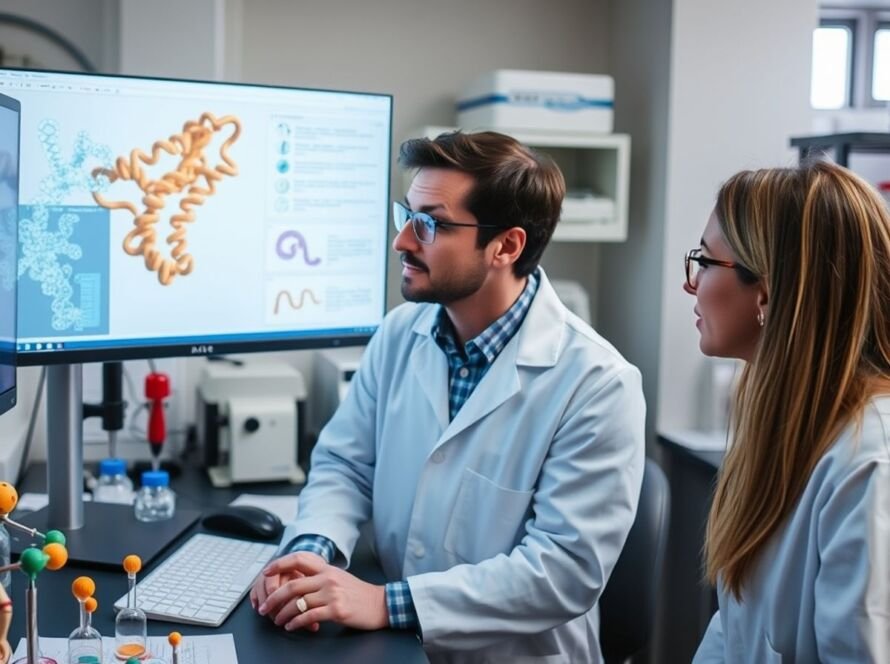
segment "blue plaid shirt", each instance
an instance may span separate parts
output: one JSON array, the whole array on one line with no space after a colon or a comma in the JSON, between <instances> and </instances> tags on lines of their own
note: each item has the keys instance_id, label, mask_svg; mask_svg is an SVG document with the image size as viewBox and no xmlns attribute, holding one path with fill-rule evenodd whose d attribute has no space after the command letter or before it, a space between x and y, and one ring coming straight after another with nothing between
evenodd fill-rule
<instances>
[{"instance_id":1,"label":"blue plaid shirt","mask_svg":"<svg viewBox=\"0 0 890 664\"><path fill-rule=\"evenodd\" d=\"M523 291L508 311L499 318L475 338L468 341L461 347L455 335L453 326L443 306L440 311L432 330L433 337L446 356L449 367L449 415L452 420L467 400L500 353L517 331L523 321L537 290L540 279L537 270L530 275Z\"/></svg>"},{"instance_id":2,"label":"blue plaid shirt","mask_svg":"<svg viewBox=\"0 0 890 664\"><path fill-rule=\"evenodd\" d=\"M452 420L467 400L497 357L518 330L526 315L540 283L539 271L535 270L529 277L525 288L510 309L475 338L468 341L461 347L455 335L453 326L443 306L440 310L431 332L436 342L445 354L449 367L449 413ZM385 593L390 627L403 629L419 629L419 624L408 582L403 580L385 584ZM337 549L328 538L318 535L307 534L297 537L283 552L309 551L320 555L330 563L334 558Z\"/></svg>"}]
</instances>

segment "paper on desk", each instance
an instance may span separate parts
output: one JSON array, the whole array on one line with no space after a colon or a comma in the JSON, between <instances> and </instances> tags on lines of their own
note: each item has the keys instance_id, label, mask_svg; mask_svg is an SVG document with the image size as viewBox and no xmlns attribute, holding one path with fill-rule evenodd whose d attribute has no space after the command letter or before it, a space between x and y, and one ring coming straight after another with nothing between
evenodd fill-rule
<instances>
[{"instance_id":1,"label":"paper on desk","mask_svg":"<svg viewBox=\"0 0 890 664\"><path fill-rule=\"evenodd\" d=\"M237 664L237 657L232 633L210 635L184 636L180 648L180 664ZM39 645L42 656L54 659L60 663L68 661L68 638L56 638L40 637ZM143 664L154 664L156 658L165 662L172 662L172 648L164 636L150 636L147 643L152 657L143 660ZM103 662L116 662L114 653L115 639L111 637L103 637ZM10 661L27 657L26 641L23 637L19 643Z\"/></svg>"},{"instance_id":2,"label":"paper on desk","mask_svg":"<svg viewBox=\"0 0 890 664\"><path fill-rule=\"evenodd\" d=\"M278 516L281 521L286 524L295 520L297 513L298 498L294 495L278 495L250 494L246 493L240 495L229 504L232 505L247 505L261 508L273 513Z\"/></svg>"}]
</instances>

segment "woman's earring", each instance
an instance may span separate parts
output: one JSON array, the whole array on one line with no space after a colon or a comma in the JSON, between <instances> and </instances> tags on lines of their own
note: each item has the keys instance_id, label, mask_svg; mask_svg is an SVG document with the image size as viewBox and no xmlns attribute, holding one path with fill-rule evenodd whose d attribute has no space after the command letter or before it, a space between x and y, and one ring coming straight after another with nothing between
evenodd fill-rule
<instances>
[{"instance_id":1,"label":"woman's earring","mask_svg":"<svg viewBox=\"0 0 890 664\"><path fill-rule=\"evenodd\" d=\"M762 311L758 311L757 317L757 321L760 327L763 327L765 323L765 317L763 312Z\"/></svg>"}]
</instances>

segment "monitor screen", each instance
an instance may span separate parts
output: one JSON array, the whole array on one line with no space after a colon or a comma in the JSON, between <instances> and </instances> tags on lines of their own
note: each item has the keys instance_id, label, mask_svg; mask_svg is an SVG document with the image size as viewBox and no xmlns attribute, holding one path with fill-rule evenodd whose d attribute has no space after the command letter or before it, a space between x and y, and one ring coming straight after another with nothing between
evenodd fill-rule
<instances>
[{"instance_id":1,"label":"monitor screen","mask_svg":"<svg viewBox=\"0 0 890 664\"><path fill-rule=\"evenodd\" d=\"M23 365L289 349L365 343L384 318L392 106L391 95L236 84L0 69L0 91L16 96L23 104L18 252L18 364Z\"/></svg>"},{"instance_id":2,"label":"monitor screen","mask_svg":"<svg viewBox=\"0 0 890 664\"><path fill-rule=\"evenodd\" d=\"M15 345L16 341L16 261L19 161L19 103L16 99L0 94L0 414L15 406L16 397Z\"/></svg>"}]
</instances>

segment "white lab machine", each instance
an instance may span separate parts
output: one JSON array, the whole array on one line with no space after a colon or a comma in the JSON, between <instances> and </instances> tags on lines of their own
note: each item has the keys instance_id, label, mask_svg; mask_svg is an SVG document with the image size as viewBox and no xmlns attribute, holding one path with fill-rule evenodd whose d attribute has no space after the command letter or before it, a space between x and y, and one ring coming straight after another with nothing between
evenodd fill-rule
<instances>
[{"instance_id":1,"label":"white lab machine","mask_svg":"<svg viewBox=\"0 0 890 664\"><path fill-rule=\"evenodd\" d=\"M482 128L554 132L612 133L613 127L614 83L612 76L605 75L521 70L494 70L482 74L462 90L457 101L457 124L467 130Z\"/></svg>"},{"instance_id":2,"label":"white lab machine","mask_svg":"<svg viewBox=\"0 0 890 664\"><path fill-rule=\"evenodd\" d=\"M298 483L305 482L305 474L297 462L303 404L306 397L306 387L301 373L288 364L212 362L204 367L198 386L198 406L199 438L205 447L205 461L211 481L215 487L229 486L235 483L283 480Z\"/></svg>"},{"instance_id":3,"label":"white lab machine","mask_svg":"<svg viewBox=\"0 0 890 664\"><path fill-rule=\"evenodd\" d=\"M358 370L365 346L330 348L317 351L314 358L314 374L312 395L309 400L310 428L315 438L334 413L345 397L354 373Z\"/></svg>"}]
</instances>

